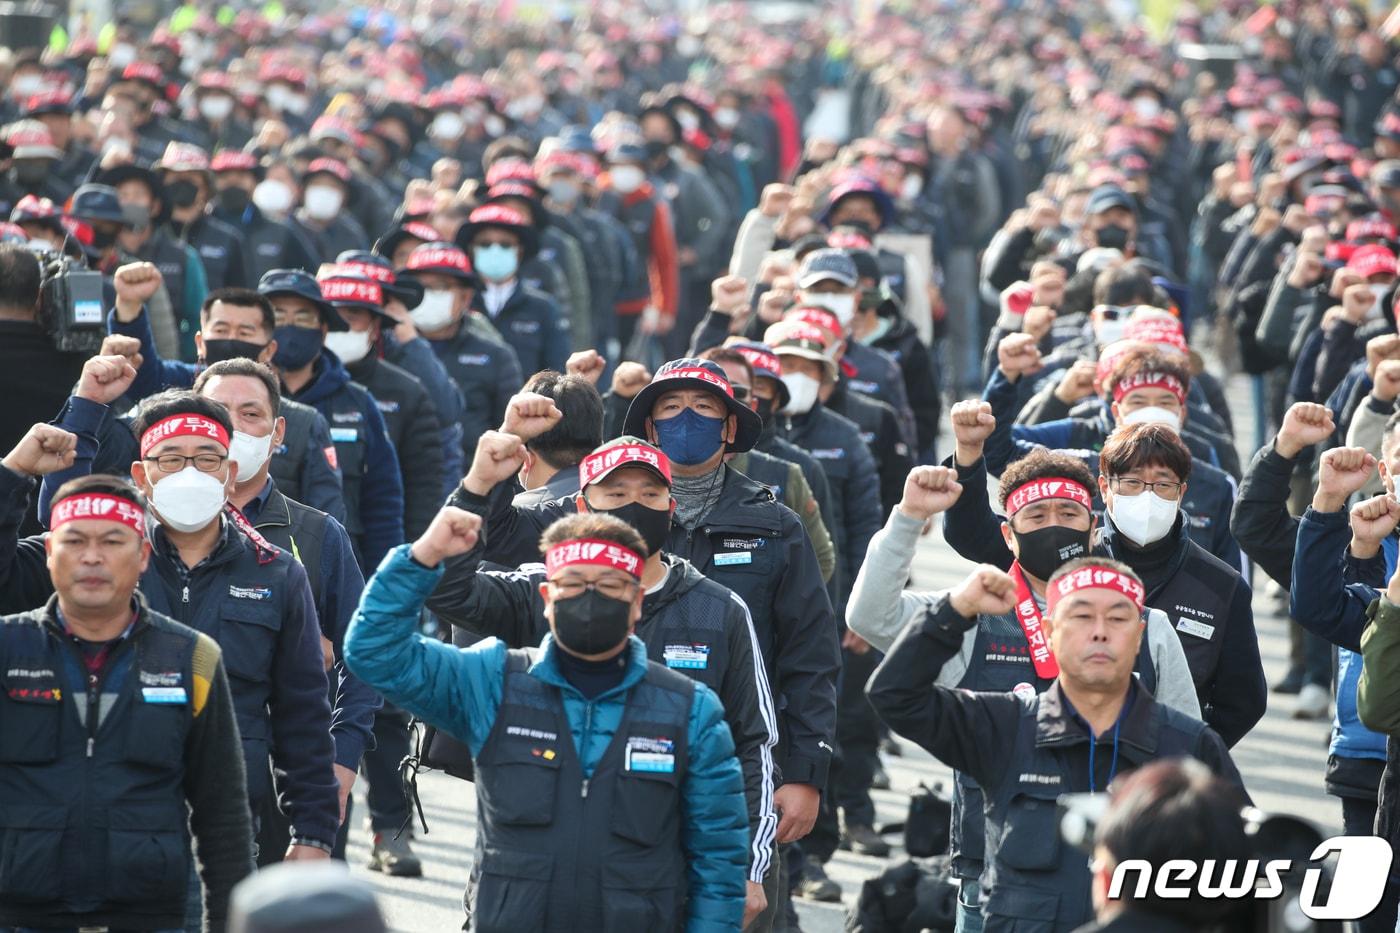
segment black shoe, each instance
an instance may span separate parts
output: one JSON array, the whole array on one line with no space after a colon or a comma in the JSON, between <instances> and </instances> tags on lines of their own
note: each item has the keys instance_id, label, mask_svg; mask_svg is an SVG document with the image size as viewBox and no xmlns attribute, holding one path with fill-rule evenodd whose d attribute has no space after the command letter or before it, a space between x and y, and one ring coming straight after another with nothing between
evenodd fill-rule
<instances>
[{"instance_id":1,"label":"black shoe","mask_svg":"<svg viewBox=\"0 0 1400 933\"><path fill-rule=\"evenodd\" d=\"M890 854L891 846L869 825L854 825L845 827L840 843L841 848L860 854L883 858Z\"/></svg>"},{"instance_id":2,"label":"black shoe","mask_svg":"<svg viewBox=\"0 0 1400 933\"><path fill-rule=\"evenodd\" d=\"M822 863L813 856L808 856L804 859L802 868L803 876L796 889L796 893L805 899L821 902L835 903L840 901L842 893L840 886L826 875Z\"/></svg>"},{"instance_id":3,"label":"black shoe","mask_svg":"<svg viewBox=\"0 0 1400 933\"><path fill-rule=\"evenodd\" d=\"M1297 695L1303 687L1306 675L1302 667L1290 667L1285 676L1271 687L1272 692L1287 695Z\"/></svg>"}]
</instances>

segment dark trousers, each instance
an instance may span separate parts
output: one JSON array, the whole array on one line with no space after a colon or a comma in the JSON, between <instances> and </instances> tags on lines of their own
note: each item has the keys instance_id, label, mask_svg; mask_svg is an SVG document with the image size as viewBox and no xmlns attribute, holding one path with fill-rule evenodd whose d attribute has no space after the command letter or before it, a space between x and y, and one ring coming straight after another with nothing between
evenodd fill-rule
<instances>
[{"instance_id":1,"label":"dark trousers","mask_svg":"<svg viewBox=\"0 0 1400 933\"><path fill-rule=\"evenodd\" d=\"M362 773L368 784L366 795L373 831L377 833L396 833L408 820L409 810L400 775L400 764L410 753L409 716L405 711L386 703L375 715L373 730L376 747L365 752L362 765Z\"/></svg>"},{"instance_id":2,"label":"dark trousers","mask_svg":"<svg viewBox=\"0 0 1400 933\"><path fill-rule=\"evenodd\" d=\"M1391 876L1379 906L1368 916L1356 922L1359 933L1395 933L1397 920L1397 906L1400 902L1400 879ZM1375 835L1375 822L1378 805L1376 799L1363 797L1341 797L1344 834L1350 836L1366 836Z\"/></svg>"},{"instance_id":3,"label":"dark trousers","mask_svg":"<svg viewBox=\"0 0 1400 933\"><path fill-rule=\"evenodd\" d=\"M840 841L840 814L844 814L847 825L873 826L875 813L869 789L877 766L880 720L864 695L864 686L883 656L872 649L861 655L843 649L843 663L838 692L837 740L826 789L822 795L821 808L812 832L801 843L802 851L824 863L832 857Z\"/></svg>"}]
</instances>

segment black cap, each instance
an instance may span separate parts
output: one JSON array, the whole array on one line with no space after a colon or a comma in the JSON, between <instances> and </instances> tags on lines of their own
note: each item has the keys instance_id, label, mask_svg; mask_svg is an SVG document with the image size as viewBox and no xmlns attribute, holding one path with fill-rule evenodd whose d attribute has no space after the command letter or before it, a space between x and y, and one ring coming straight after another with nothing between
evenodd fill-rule
<instances>
[{"instance_id":1,"label":"black cap","mask_svg":"<svg viewBox=\"0 0 1400 933\"><path fill-rule=\"evenodd\" d=\"M1136 214L1136 204L1131 195L1119 186L1106 184L1095 188L1090 194L1086 208L1086 214L1092 216L1116 207L1124 208Z\"/></svg>"},{"instance_id":2,"label":"black cap","mask_svg":"<svg viewBox=\"0 0 1400 933\"><path fill-rule=\"evenodd\" d=\"M80 186L71 198L65 215L82 221L107 221L130 226L123 211L116 189L110 185L90 183Z\"/></svg>"}]
</instances>

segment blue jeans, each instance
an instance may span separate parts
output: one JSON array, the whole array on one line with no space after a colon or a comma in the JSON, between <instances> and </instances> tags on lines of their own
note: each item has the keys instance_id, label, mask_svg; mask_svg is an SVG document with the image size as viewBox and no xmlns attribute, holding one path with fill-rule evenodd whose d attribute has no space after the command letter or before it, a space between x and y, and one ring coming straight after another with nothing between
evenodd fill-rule
<instances>
[{"instance_id":1,"label":"blue jeans","mask_svg":"<svg viewBox=\"0 0 1400 933\"><path fill-rule=\"evenodd\" d=\"M980 883L971 881L963 881L959 890L955 929L956 933L982 933L984 921L979 905Z\"/></svg>"}]
</instances>

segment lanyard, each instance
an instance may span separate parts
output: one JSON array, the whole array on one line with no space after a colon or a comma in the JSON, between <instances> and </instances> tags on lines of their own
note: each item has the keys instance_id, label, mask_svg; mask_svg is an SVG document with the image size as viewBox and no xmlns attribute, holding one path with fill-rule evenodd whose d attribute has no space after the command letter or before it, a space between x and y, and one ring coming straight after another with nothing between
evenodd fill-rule
<instances>
[{"instance_id":1,"label":"lanyard","mask_svg":"<svg viewBox=\"0 0 1400 933\"><path fill-rule=\"evenodd\" d=\"M1055 679L1059 672L1058 664L1046 640L1042 624L1042 615L1018 561L1012 564L1010 573L1017 587L1017 600L1014 612L1029 645L1034 668L1038 677L1049 680Z\"/></svg>"},{"instance_id":2,"label":"lanyard","mask_svg":"<svg viewBox=\"0 0 1400 933\"><path fill-rule=\"evenodd\" d=\"M1111 785L1115 776L1119 750L1119 738L1122 716L1122 712L1114 725L1112 755L1107 784ZM1098 739L1092 735L1092 729L1090 729L1089 772L1089 789L1090 793L1096 792L1095 751Z\"/></svg>"}]
</instances>

